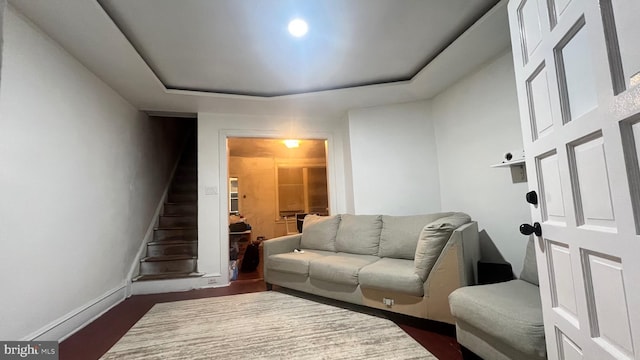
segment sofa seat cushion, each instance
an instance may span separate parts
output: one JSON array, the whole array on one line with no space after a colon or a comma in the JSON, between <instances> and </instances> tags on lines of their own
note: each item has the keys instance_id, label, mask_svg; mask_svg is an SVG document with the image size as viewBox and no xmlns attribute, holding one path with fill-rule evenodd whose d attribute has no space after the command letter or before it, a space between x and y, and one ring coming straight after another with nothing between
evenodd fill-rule
<instances>
[{"instance_id":1,"label":"sofa seat cushion","mask_svg":"<svg viewBox=\"0 0 640 360\"><path fill-rule=\"evenodd\" d=\"M370 255L377 255L379 246L380 234L382 227L382 215L359 215L343 214L337 231L336 240L336 251L355 254Z\"/></svg>"},{"instance_id":2,"label":"sofa seat cushion","mask_svg":"<svg viewBox=\"0 0 640 360\"><path fill-rule=\"evenodd\" d=\"M307 249L302 253L291 252L272 255L269 256L268 261L267 269L271 270L304 275L309 275L309 267L312 260L328 256L334 255L334 252L315 250L311 250Z\"/></svg>"},{"instance_id":3,"label":"sofa seat cushion","mask_svg":"<svg viewBox=\"0 0 640 360\"><path fill-rule=\"evenodd\" d=\"M464 287L456 290L450 294L449 301L452 314L457 321L465 322L493 337L499 339L509 346L533 357L546 357L546 351L541 302L538 287L522 280L514 280L506 282L486 285Z\"/></svg>"},{"instance_id":4,"label":"sofa seat cushion","mask_svg":"<svg viewBox=\"0 0 640 360\"><path fill-rule=\"evenodd\" d=\"M415 272L414 264L412 260L383 258L372 264L366 266L360 270L359 279L361 287L377 289L403 293L420 297L424 296L424 283Z\"/></svg>"},{"instance_id":5,"label":"sofa seat cushion","mask_svg":"<svg viewBox=\"0 0 640 360\"><path fill-rule=\"evenodd\" d=\"M375 256L362 255L343 253L338 253L334 255L317 258L312 260L309 267L309 274L310 278L336 283L351 285L358 285L358 275L361 268L379 260L379 258Z\"/></svg>"}]
</instances>

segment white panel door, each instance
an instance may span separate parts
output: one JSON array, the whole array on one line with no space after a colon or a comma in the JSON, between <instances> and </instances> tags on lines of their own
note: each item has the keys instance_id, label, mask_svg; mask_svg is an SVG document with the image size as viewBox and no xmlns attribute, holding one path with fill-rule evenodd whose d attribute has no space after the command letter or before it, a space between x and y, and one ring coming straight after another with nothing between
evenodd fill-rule
<instances>
[{"instance_id":1,"label":"white panel door","mask_svg":"<svg viewBox=\"0 0 640 360\"><path fill-rule=\"evenodd\" d=\"M531 206L533 222L541 223L542 235L537 238L536 245L548 359L640 359L640 85L640 0L510 0L509 15L519 103L530 189L539 193L539 204Z\"/></svg>"}]
</instances>

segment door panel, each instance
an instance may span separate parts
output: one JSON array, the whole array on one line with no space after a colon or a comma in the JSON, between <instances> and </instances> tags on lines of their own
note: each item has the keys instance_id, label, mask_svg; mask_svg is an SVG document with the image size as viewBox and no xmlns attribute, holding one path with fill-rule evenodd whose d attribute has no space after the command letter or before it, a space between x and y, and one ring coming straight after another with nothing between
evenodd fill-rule
<instances>
[{"instance_id":1,"label":"door panel","mask_svg":"<svg viewBox=\"0 0 640 360\"><path fill-rule=\"evenodd\" d=\"M560 224L566 224L566 220L564 203L558 163L558 157L555 151L538 159L538 170L540 186L540 192L542 199L542 218L543 222L551 221Z\"/></svg>"},{"instance_id":2,"label":"door panel","mask_svg":"<svg viewBox=\"0 0 640 360\"><path fill-rule=\"evenodd\" d=\"M619 294L626 294L623 278L623 268L619 259L600 254L584 251L583 257L586 279L586 291L589 308L591 335L603 349L615 355L623 354L628 359L632 353L633 348L627 303L625 297Z\"/></svg>"},{"instance_id":3,"label":"door panel","mask_svg":"<svg viewBox=\"0 0 640 360\"><path fill-rule=\"evenodd\" d=\"M640 82L640 48L637 44L640 34L640 0L510 0L509 17L523 137L530 189L539 191L541 206L531 206L532 220L542 223L542 236L536 246L548 359L640 359L640 287L634 285L640 282L640 161L640 86L635 86L634 81Z\"/></svg>"},{"instance_id":4,"label":"door panel","mask_svg":"<svg viewBox=\"0 0 640 360\"><path fill-rule=\"evenodd\" d=\"M557 337L560 339L559 344L559 349L558 353L560 354L560 359L567 360L579 360L583 359L582 351L579 346L570 339L560 331L558 329L557 333Z\"/></svg>"},{"instance_id":5,"label":"door panel","mask_svg":"<svg viewBox=\"0 0 640 360\"><path fill-rule=\"evenodd\" d=\"M580 141L569 145L570 162L572 162L572 183L574 187L574 194L577 224L579 226L589 227L594 230L616 232L616 227L605 155L603 138L601 134L596 134Z\"/></svg>"},{"instance_id":6,"label":"door panel","mask_svg":"<svg viewBox=\"0 0 640 360\"><path fill-rule=\"evenodd\" d=\"M609 32L615 33L609 36L611 37L615 36L619 47L619 55L621 60L624 83L624 89L628 89L632 87L637 86L640 82L640 53L638 50L638 40L640 37L640 24L637 17L640 13L640 1L636 0L609 0L603 2L602 8L611 9L612 15L605 14L605 16L609 15L615 23L605 25Z\"/></svg>"},{"instance_id":7,"label":"door panel","mask_svg":"<svg viewBox=\"0 0 640 360\"><path fill-rule=\"evenodd\" d=\"M592 110L597 106L597 97L595 81L590 56L591 51L588 40L585 27L585 21L582 16L567 35L561 42L556 50L556 57L561 93L561 100L563 108L563 119L565 123L578 118Z\"/></svg>"},{"instance_id":8,"label":"door panel","mask_svg":"<svg viewBox=\"0 0 640 360\"><path fill-rule=\"evenodd\" d=\"M522 42L524 61L526 63L540 43L542 35L539 12L538 0L526 0L522 2L521 6L518 10L518 15L521 20L522 28Z\"/></svg>"},{"instance_id":9,"label":"door panel","mask_svg":"<svg viewBox=\"0 0 640 360\"><path fill-rule=\"evenodd\" d=\"M640 144L640 117L636 117L627 121L621 122L620 128L625 156L625 163L628 173L628 177L630 188L630 195L632 200L634 215L634 219L636 234L640 234L640 146L637 145Z\"/></svg>"},{"instance_id":10,"label":"door panel","mask_svg":"<svg viewBox=\"0 0 640 360\"><path fill-rule=\"evenodd\" d=\"M557 23L558 19L562 17L562 15L568 6L571 1L572 0L552 0L550 1L554 4L551 8L552 12L552 23L555 24Z\"/></svg>"},{"instance_id":11,"label":"door panel","mask_svg":"<svg viewBox=\"0 0 640 360\"><path fill-rule=\"evenodd\" d=\"M532 121L531 123L533 138L534 141L550 133L553 129L553 119L551 111L551 107L549 85L547 78L547 71L543 63L540 67L527 83L527 89Z\"/></svg>"},{"instance_id":12,"label":"door panel","mask_svg":"<svg viewBox=\"0 0 640 360\"><path fill-rule=\"evenodd\" d=\"M577 315L576 294L575 293L573 278L573 269L570 252L568 245L547 240L548 256L548 261L551 275L551 283L552 303L555 310L568 321L572 323L577 329L579 326Z\"/></svg>"}]
</instances>

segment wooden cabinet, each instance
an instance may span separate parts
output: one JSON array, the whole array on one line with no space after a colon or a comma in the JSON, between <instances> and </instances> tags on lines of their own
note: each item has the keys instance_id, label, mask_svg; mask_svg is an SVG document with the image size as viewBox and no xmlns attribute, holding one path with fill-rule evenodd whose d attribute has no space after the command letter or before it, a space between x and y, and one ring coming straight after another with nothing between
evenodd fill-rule
<instances>
[{"instance_id":1,"label":"wooden cabinet","mask_svg":"<svg viewBox=\"0 0 640 360\"><path fill-rule=\"evenodd\" d=\"M326 167L314 167L307 169L308 175L308 181L307 185L308 193L308 207L306 213L315 213L324 215L328 215L328 204L327 181Z\"/></svg>"},{"instance_id":2,"label":"wooden cabinet","mask_svg":"<svg viewBox=\"0 0 640 360\"><path fill-rule=\"evenodd\" d=\"M297 213L307 213L328 214L328 201L327 178L326 166L308 166L304 167L278 167L277 173L278 195L278 214L280 218L287 216L293 216Z\"/></svg>"}]
</instances>

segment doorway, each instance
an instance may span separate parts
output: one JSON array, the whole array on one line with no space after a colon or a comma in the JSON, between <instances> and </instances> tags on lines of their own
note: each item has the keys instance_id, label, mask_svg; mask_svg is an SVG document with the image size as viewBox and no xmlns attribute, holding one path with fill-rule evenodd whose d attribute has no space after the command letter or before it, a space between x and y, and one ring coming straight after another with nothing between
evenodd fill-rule
<instances>
[{"instance_id":1,"label":"doorway","mask_svg":"<svg viewBox=\"0 0 640 360\"><path fill-rule=\"evenodd\" d=\"M262 259L259 253L259 264L254 272L246 261L255 249L248 249L253 244L258 245L263 240L298 232L296 215L312 213L325 215L329 213L326 139L306 139L300 140L246 137L228 137L227 142L227 157L228 171L227 175L230 231L229 243L230 253L231 280L253 279L262 277Z\"/></svg>"}]
</instances>

